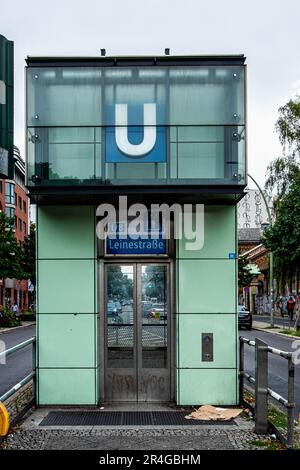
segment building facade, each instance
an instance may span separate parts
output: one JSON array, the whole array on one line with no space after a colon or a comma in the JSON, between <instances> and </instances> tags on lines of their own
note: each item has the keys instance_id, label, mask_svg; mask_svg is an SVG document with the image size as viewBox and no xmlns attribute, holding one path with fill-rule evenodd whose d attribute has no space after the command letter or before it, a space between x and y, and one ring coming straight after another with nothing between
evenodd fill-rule
<instances>
[{"instance_id":1,"label":"building facade","mask_svg":"<svg viewBox=\"0 0 300 470\"><path fill-rule=\"evenodd\" d=\"M268 216L266 207L262 197L259 191L254 189L247 189L244 197L238 204L238 229L254 229L256 228L261 229L261 225L268 224Z\"/></svg>"},{"instance_id":2,"label":"building facade","mask_svg":"<svg viewBox=\"0 0 300 470\"><path fill-rule=\"evenodd\" d=\"M25 237L29 232L29 219L28 215L29 201L28 192L25 185L25 163L21 156L18 148L14 146L14 177L11 179L6 178L0 179L0 210L5 212L8 217L14 218L15 222L15 236L19 242L23 242ZM20 311L26 311L28 308L28 280L5 279L5 295L7 304L17 303ZM3 288L2 281L0 281L0 297L2 300L2 290Z\"/></svg>"},{"instance_id":3,"label":"building facade","mask_svg":"<svg viewBox=\"0 0 300 470\"><path fill-rule=\"evenodd\" d=\"M40 405L96 405L104 401L175 402L180 405L211 404L233 405L238 403L237 322L237 203L243 197L246 184L245 56L189 57L167 57L27 58L27 183L32 203L37 204L37 309L38 313L37 400ZM149 239L149 226L143 228L137 240L126 234L130 221L121 217L114 225L100 225L111 206L119 217L124 207L124 196L131 218L139 203L150 213L154 204L189 208L192 219L171 217L169 237L165 237L165 211L157 221L157 238ZM200 234L200 244L190 247L195 233ZM183 236L178 238L174 226L181 229ZM198 213L200 225L193 229Z\"/></svg>"},{"instance_id":4,"label":"building facade","mask_svg":"<svg viewBox=\"0 0 300 470\"><path fill-rule=\"evenodd\" d=\"M14 60L14 43L8 40L0 34L0 177L13 178L13 149L14 139L13 135L14 115Z\"/></svg>"}]
</instances>

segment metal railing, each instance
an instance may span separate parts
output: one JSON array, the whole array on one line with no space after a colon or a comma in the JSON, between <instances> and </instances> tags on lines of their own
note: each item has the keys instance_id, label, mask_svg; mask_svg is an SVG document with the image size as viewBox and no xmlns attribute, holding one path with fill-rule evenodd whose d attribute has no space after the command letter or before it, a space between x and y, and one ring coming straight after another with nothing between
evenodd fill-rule
<instances>
[{"instance_id":1,"label":"metal railing","mask_svg":"<svg viewBox=\"0 0 300 470\"><path fill-rule=\"evenodd\" d=\"M36 401L35 400L36 382L36 338L32 337L27 340L8 349L1 352L0 355L0 360L3 358L7 358L11 355L29 345L32 344L32 372L11 388L0 397L0 402L3 402L9 398L21 388L32 380L33 382L33 392L32 402Z\"/></svg>"},{"instance_id":2,"label":"metal railing","mask_svg":"<svg viewBox=\"0 0 300 470\"><path fill-rule=\"evenodd\" d=\"M268 420L268 396L270 396L287 408L288 421L287 426L287 439L273 424L273 429L275 429L277 437L288 447L293 447L294 431L294 415L295 411L294 394L294 372L293 353L280 350L269 346L264 342L257 338L253 341L241 336L240 337L240 348L239 392L240 404L244 402L243 396L244 390L244 377L249 382L255 385L255 407L254 411L255 419L255 431L259 434L267 434L270 428L270 424ZM288 360L288 398L286 399L268 387L268 355L269 353L283 357ZM255 347L255 378L244 371L244 344Z\"/></svg>"}]
</instances>

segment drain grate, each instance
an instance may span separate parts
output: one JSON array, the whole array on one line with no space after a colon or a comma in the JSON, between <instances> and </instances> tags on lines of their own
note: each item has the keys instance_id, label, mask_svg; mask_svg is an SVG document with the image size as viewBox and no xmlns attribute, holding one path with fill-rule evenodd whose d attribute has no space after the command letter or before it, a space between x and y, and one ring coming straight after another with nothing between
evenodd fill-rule
<instances>
[{"instance_id":1,"label":"drain grate","mask_svg":"<svg viewBox=\"0 0 300 470\"><path fill-rule=\"evenodd\" d=\"M184 417L190 412L186 411L172 411L136 412L129 412L91 411L52 411L41 421L40 426L168 426L213 425L236 425L235 421L210 421L188 420Z\"/></svg>"}]
</instances>

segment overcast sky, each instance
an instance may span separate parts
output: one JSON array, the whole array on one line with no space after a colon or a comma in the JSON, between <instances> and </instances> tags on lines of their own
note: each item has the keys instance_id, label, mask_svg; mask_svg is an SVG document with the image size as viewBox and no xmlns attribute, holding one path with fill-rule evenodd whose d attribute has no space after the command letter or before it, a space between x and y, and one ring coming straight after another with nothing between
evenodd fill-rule
<instances>
[{"instance_id":1,"label":"overcast sky","mask_svg":"<svg viewBox=\"0 0 300 470\"><path fill-rule=\"evenodd\" d=\"M248 74L248 152L249 172L263 184L268 161L282 152L274 128L278 108L300 90L300 30L299 26L300 4L299 0L238 0L46 0L0 0L0 33L15 42L15 143L21 150L24 157L24 58L28 55L98 55L101 48L106 48L108 55L149 54L160 55L166 46L171 48L171 54L220 54L243 53L247 56Z\"/></svg>"}]
</instances>

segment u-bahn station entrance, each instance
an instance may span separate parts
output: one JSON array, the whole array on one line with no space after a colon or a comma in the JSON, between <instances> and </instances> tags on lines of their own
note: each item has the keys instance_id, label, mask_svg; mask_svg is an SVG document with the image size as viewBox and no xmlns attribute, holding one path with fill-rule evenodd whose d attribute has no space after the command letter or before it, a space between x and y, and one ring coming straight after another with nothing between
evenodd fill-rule
<instances>
[{"instance_id":1,"label":"u-bahn station entrance","mask_svg":"<svg viewBox=\"0 0 300 470\"><path fill-rule=\"evenodd\" d=\"M236 204L243 196L246 183L246 162L245 57L227 56L98 57L94 58L28 57L26 71L27 101L27 184L32 202L37 204L37 404L42 405L96 405L106 402L172 402L179 405L233 405L238 403L237 360L237 270ZM129 229L131 224L139 225L139 235L134 237ZM143 206L144 210L143 223L137 221ZM152 208L158 217L152 225ZM114 218L105 223L109 211Z\"/></svg>"}]
</instances>

